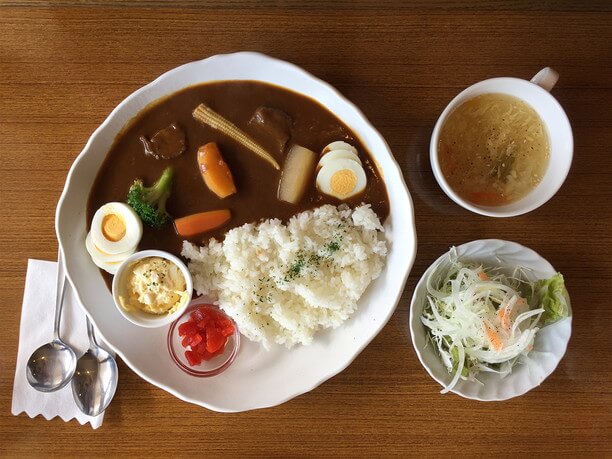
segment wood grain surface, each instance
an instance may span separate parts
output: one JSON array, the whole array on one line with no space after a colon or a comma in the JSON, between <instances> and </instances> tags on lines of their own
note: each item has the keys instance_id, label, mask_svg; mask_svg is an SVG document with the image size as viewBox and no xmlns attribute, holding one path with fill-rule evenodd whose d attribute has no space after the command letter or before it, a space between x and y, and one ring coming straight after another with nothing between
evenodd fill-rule
<instances>
[{"instance_id":1,"label":"wood grain surface","mask_svg":"<svg viewBox=\"0 0 612 459\"><path fill-rule=\"evenodd\" d=\"M0 308L0 456L215 456L442 455L497 456L536 455L612 456L612 393L610 305L612 294L612 18L609 2L519 2L515 1L455 2L352 2L216 1L204 6L197 1L145 2L145 8L135 8L137 2L77 1L6 1L0 8ZM121 361L119 389L100 430L55 420L10 415L10 409L26 263L28 258L55 259L54 211L69 167L93 131L124 97L170 68L214 54L250 49L291 61L332 84L358 105L385 137L402 168L415 205L419 252L400 302L388 325L346 370L313 391L277 407L239 414L219 414L181 401L140 379ZM553 375L539 387L520 398L500 403L481 403L439 393L440 388L421 367L412 348L407 323L410 299L415 285L425 268L451 245L481 238L504 238L522 243L539 252L565 275L573 303L574 328L567 354ZM495 76L529 77L548 64L562 75L553 92L569 116L575 135L575 160L565 185L550 202L528 215L507 219L492 219L469 213L448 200L434 181L428 161L429 138L437 116L455 94L476 81Z\"/></svg>"}]
</instances>

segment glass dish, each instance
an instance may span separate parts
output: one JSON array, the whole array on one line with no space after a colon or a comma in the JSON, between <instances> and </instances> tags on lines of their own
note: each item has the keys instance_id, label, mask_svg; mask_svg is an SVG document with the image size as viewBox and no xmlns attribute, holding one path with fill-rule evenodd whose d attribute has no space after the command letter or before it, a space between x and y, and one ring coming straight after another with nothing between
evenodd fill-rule
<instances>
[{"instance_id":1,"label":"glass dish","mask_svg":"<svg viewBox=\"0 0 612 459\"><path fill-rule=\"evenodd\" d=\"M200 298L195 298L189 305L183 314L174 322L170 326L167 339L168 351L172 359L179 368L186 373L192 376L201 377L208 377L215 376L223 372L232 364L238 352L240 345L240 333L234 321L218 307L207 302ZM223 352L209 360L203 360L201 364L192 367L185 356L186 349L181 345L182 337L179 336L178 329L181 324L188 321L192 312L199 307L206 307L214 310L230 320L234 326L234 333L227 338Z\"/></svg>"}]
</instances>

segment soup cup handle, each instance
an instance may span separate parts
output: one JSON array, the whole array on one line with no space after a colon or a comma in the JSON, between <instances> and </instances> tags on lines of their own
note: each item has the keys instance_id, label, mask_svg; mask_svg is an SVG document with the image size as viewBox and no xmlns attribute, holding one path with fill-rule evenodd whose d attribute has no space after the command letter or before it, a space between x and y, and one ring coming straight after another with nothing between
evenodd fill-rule
<instances>
[{"instance_id":1,"label":"soup cup handle","mask_svg":"<svg viewBox=\"0 0 612 459\"><path fill-rule=\"evenodd\" d=\"M549 67L545 67L536 74L530 81L535 84L541 87L547 91L550 91L554 87L557 82L559 78L559 74L553 69Z\"/></svg>"}]
</instances>

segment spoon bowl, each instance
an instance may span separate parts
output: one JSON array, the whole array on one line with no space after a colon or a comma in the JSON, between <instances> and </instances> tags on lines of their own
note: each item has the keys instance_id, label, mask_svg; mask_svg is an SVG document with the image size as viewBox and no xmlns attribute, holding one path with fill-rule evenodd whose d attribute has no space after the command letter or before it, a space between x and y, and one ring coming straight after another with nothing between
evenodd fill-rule
<instances>
[{"instance_id":1,"label":"spoon bowl","mask_svg":"<svg viewBox=\"0 0 612 459\"><path fill-rule=\"evenodd\" d=\"M77 362L76 356L73 350L59 338L40 347L34 352L27 363L26 374L27 379L30 385L35 389L42 392L52 392L58 390L67 385L73 376Z\"/></svg>"},{"instance_id":2,"label":"spoon bowl","mask_svg":"<svg viewBox=\"0 0 612 459\"><path fill-rule=\"evenodd\" d=\"M98 345L95 339L93 328L88 318L87 327L90 340L90 349L76 361L76 370L72 379L72 390L75 402L82 412L90 416L96 416L100 414L107 408L115 394L118 381L118 370L116 362L112 355Z\"/></svg>"},{"instance_id":3,"label":"spoon bowl","mask_svg":"<svg viewBox=\"0 0 612 459\"><path fill-rule=\"evenodd\" d=\"M30 385L35 389L42 392L52 392L60 389L67 385L70 381L75 371L77 359L74 350L59 337L59 328L66 284L63 269L63 261L61 251L58 255L56 301L54 323L54 340L41 346L30 356L26 366L26 378Z\"/></svg>"}]
</instances>

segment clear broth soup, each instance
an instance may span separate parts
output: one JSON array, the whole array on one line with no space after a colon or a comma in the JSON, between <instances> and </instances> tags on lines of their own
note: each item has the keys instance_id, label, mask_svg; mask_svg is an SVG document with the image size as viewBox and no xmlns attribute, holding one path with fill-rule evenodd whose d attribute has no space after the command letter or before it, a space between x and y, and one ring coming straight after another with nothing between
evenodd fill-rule
<instances>
[{"instance_id":1,"label":"clear broth soup","mask_svg":"<svg viewBox=\"0 0 612 459\"><path fill-rule=\"evenodd\" d=\"M442 127L439 139L438 152L441 169L451 188L461 197L477 205L496 206L504 205L521 199L536 187L544 175L548 164L550 153L549 140L545 125L537 113L530 105L518 98L504 94L491 93L478 96L465 102L452 111Z\"/></svg>"}]
</instances>

